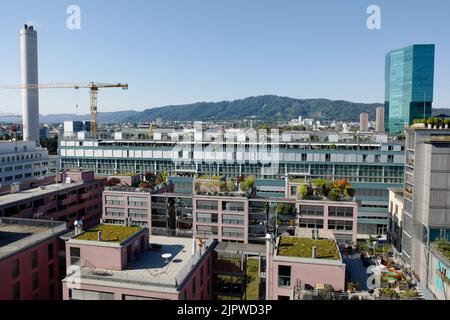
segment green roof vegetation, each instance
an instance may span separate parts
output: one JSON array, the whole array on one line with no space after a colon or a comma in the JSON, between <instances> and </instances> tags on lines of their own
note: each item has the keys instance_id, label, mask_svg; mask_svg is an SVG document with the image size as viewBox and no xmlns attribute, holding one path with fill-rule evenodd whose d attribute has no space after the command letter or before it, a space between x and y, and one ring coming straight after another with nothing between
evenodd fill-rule
<instances>
[{"instance_id":1,"label":"green roof vegetation","mask_svg":"<svg viewBox=\"0 0 450 320\"><path fill-rule=\"evenodd\" d=\"M137 176L139 174L130 172L126 172L124 173L118 173L114 174L114 176L129 177Z\"/></svg>"},{"instance_id":2,"label":"green roof vegetation","mask_svg":"<svg viewBox=\"0 0 450 320\"><path fill-rule=\"evenodd\" d=\"M205 180L212 180L219 181L224 179L224 177L222 176L211 176L211 177L207 175L204 175L200 176L196 179Z\"/></svg>"},{"instance_id":3,"label":"green roof vegetation","mask_svg":"<svg viewBox=\"0 0 450 320\"><path fill-rule=\"evenodd\" d=\"M80 240L94 241L98 241L98 231L102 231L102 242L121 242L127 239L142 229L140 226L136 226L128 227L120 225L102 224L90 229L74 238Z\"/></svg>"},{"instance_id":4,"label":"green roof vegetation","mask_svg":"<svg viewBox=\"0 0 450 320\"><path fill-rule=\"evenodd\" d=\"M436 242L437 248L440 253L445 257L450 260L450 242L445 239L441 239Z\"/></svg>"},{"instance_id":5,"label":"green roof vegetation","mask_svg":"<svg viewBox=\"0 0 450 320\"><path fill-rule=\"evenodd\" d=\"M280 238L278 249L278 255L282 256L293 257L308 258L312 258L312 247L315 246L317 247L317 257L315 258L322 259L339 260L340 256L338 251L334 240L324 239L317 240L306 238L301 238L289 236L284 236Z\"/></svg>"}]
</instances>

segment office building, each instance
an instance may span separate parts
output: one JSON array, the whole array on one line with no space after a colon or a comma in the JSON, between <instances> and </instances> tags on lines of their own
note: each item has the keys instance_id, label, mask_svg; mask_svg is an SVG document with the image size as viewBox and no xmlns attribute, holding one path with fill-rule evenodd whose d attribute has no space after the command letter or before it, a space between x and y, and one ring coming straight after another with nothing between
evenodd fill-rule
<instances>
[{"instance_id":1,"label":"office building","mask_svg":"<svg viewBox=\"0 0 450 320\"><path fill-rule=\"evenodd\" d=\"M61 298L61 280L65 275L65 260L60 258L60 252L64 250L64 243L58 237L67 232L65 222L8 218L0 217L0 300L48 300Z\"/></svg>"},{"instance_id":2,"label":"office building","mask_svg":"<svg viewBox=\"0 0 450 320\"><path fill-rule=\"evenodd\" d=\"M285 175L292 173L304 173L312 178L321 177L334 180L347 178L356 190L356 200L359 204L358 233L375 235L385 233L388 221L388 187L402 187L404 174L404 143L396 137L390 137L385 134L363 133L307 132L293 132L265 135L257 134L251 140L245 133L231 129L226 131L189 129L179 130L156 129L152 140L140 139L137 133L123 131L121 135L113 135L103 134L101 138L71 136L60 139L61 166L66 169L81 167L106 176L130 172L142 173L167 171L174 181L176 194L180 190L192 194L193 177L203 175L216 175L233 177L254 175L257 179L256 186L260 194L279 195L283 196ZM271 141L265 149L259 145L267 138Z\"/></svg>"},{"instance_id":3,"label":"office building","mask_svg":"<svg viewBox=\"0 0 450 320\"><path fill-rule=\"evenodd\" d=\"M32 141L2 141L0 144L0 185L3 186L9 185L13 183L21 183L33 180L42 179L48 176L49 157L47 149L36 146L36 143Z\"/></svg>"},{"instance_id":4,"label":"office building","mask_svg":"<svg viewBox=\"0 0 450 320\"><path fill-rule=\"evenodd\" d=\"M450 238L450 207L449 203L450 195L450 131L446 129L427 128L419 125L414 125L406 129L406 165L404 195L404 207L402 245L402 257L425 286L430 288L438 282L444 280L441 275L446 274L445 261L441 260L442 268L437 268L436 263L437 259L432 256L448 256L448 242ZM444 241L444 245L438 244ZM448 279L448 272L445 278Z\"/></svg>"},{"instance_id":5,"label":"office building","mask_svg":"<svg viewBox=\"0 0 450 320\"><path fill-rule=\"evenodd\" d=\"M70 136L79 132L89 132L90 130L90 122L88 121L64 121L64 126L63 128L64 136Z\"/></svg>"},{"instance_id":6,"label":"office building","mask_svg":"<svg viewBox=\"0 0 450 320\"><path fill-rule=\"evenodd\" d=\"M404 204L403 193L403 189L399 188L390 188L389 191L389 222L388 226L387 239L389 243L393 246L398 253L402 252L401 246L403 229L403 210Z\"/></svg>"},{"instance_id":7,"label":"office building","mask_svg":"<svg viewBox=\"0 0 450 320\"><path fill-rule=\"evenodd\" d=\"M405 125L411 125L414 119L422 119L429 118L432 114L434 71L434 62L435 48L434 44L417 44L389 52L386 56L385 77L385 123L386 129L391 134L403 133Z\"/></svg>"}]
</instances>

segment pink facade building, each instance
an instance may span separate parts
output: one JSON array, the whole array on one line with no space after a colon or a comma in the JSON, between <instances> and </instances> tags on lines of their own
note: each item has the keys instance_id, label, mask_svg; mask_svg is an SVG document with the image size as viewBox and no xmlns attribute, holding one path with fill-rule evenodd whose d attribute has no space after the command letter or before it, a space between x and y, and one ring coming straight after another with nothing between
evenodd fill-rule
<instances>
[{"instance_id":1,"label":"pink facade building","mask_svg":"<svg viewBox=\"0 0 450 320\"><path fill-rule=\"evenodd\" d=\"M302 228L309 228L325 230L325 231L329 230L333 232L336 239L341 243L351 244L355 245L357 240L357 210L358 206L356 202L352 201L345 201L301 200L297 200L296 203L297 212L299 213L298 226Z\"/></svg>"},{"instance_id":2,"label":"pink facade building","mask_svg":"<svg viewBox=\"0 0 450 320\"><path fill-rule=\"evenodd\" d=\"M68 300L207 300L212 299L212 278L213 250L216 243L212 240L200 242L194 239L153 236L149 237L148 228L136 226L130 227L104 224L77 235L66 242L66 257L68 268L67 276L63 281L63 299Z\"/></svg>"},{"instance_id":3,"label":"pink facade building","mask_svg":"<svg viewBox=\"0 0 450 320\"><path fill-rule=\"evenodd\" d=\"M0 197L0 217L12 217L32 219L41 219L67 222L69 228L73 227L73 223L77 220L81 219L86 227L94 226L99 223L102 211L102 192L104 188L105 178L95 178L93 171L69 171L62 174L61 183L58 183L30 189L14 192Z\"/></svg>"},{"instance_id":4,"label":"pink facade building","mask_svg":"<svg viewBox=\"0 0 450 320\"><path fill-rule=\"evenodd\" d=\"M282 220L286 220L286 227L278 225L278 232L287 229L293 230L298 226L304 228L314 228L326 231L329 230L333 232L335 237L339 243L356 244L357 236L357 203L353 201L310 200L274 198L259 199L243 197L193 195L193 232L199 238L212 235L216 240L248 243L252 228L257 227L265 234L267 232L266 225L269 220L273 219L280 225ZM253 204L257 202L261 202L275 205L291 205L296 209L288 215L277 212L276 207L273 213L264 214L264 208L260 210L260 217L256 220L248 218L255 216Z\"/></svg>"},{"instance_id":5,"label":"pink facade building","mask_svg":"<svg viewBox=\"0 0 450 320\"><path fill-rule=\"evenodd\" d=\"M319 232L319 236L312 236L312 230L303 229L300 236L282 236L277 238L274 245L271 240L267 241L267 252L268 258L266 300L291 300L298 299L297 292L302 289L320 289L329 286L336 292L340 292L345 290L345 274L346 266L342 259L336 242L332 237L332 233L323 231ZM325 238L322 237L326 234Z\"/></svg>"},{"instance_id":6,"label":"pink facade building","mask_svg":"<svg viewBox=\"0 0 450 320\"><path fill-rule=\"evenodd\" d=\"M152 203L151 198L152 194L167 193L173 192L173 185L169 184L162 184L152 189L132 188L133 187L117 186L105 187L102 197L103 197L103 213L102 217L103 221L109 224L119 224L123 225L127 224L127 221L134 225L138 225L143 227L152 228Z\"/></svg>"},{"instance_id":7,"label":"pink facade building","mask_svg":"<svg viewBox=\"0 0 450 320\"><path fill-rule=\"evenodd\" d=\"M194 195L193 200L193 229L196 236L201 238L211 236L220 241L226 241L248 243L248 221L249 203L248 198L240 196L233 197L231 196L200 196Z\"/></svg>"},{"instance_id":8,"label":"pink facade building","mask_svg":"<svg viewBox=\"0 0 450 320\"><path fill-rule=\"evenodd\" d=\"M65 260L61 256L64 249L64 242L58 238L67 231L65 222L30 219L0 218L0 300L38 300L61 299L61 280L65 273Z\"/></svg>"}]
</instances>

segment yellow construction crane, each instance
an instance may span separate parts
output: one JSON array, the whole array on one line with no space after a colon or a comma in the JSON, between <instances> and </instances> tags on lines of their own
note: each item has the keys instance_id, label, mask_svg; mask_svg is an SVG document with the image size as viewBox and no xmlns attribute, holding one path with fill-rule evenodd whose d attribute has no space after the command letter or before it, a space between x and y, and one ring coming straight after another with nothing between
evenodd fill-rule
<instances>
[{"instance_id":1,"label":"yellow construction crane","mask_svg":"<svg viewBox=\"0 0 450 320\"><path fill-rule=\"evenodd\" d=\"M108 88L121 88L124 90L128 90L128 84L116 83L118 84L91 82L85 83L61 83L39 84L8 85L4 86L0 86L0 89L44 89L76 89L85 88L90 89L90 130L95 133L98 131L97 112L97 95L99 89Z\"/></svg>"}]
</instances>

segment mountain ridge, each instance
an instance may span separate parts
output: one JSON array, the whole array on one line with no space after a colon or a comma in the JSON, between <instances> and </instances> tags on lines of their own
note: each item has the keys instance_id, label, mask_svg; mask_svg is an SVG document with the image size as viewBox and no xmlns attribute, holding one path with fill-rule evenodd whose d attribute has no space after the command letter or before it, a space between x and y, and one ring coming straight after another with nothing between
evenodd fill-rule
<instances>
[{"instance_id":1,"label":"mountain ridge","mask_svg":"<svg viewBox=\"0 0 450 320\"><path fill-rule=\"evenodd\" d=\"M247 119L256 119L266 123L270 123L278 121L287 121L300 117L326 121L333 120L358 122L360 113L367 112L371 121L375 120L376 107L384 105L380 103L360 103L341 100L332 100L323 98L307 99L300 99L274 95L260 95L234 100L226 100L215 102L199 102L181 105L171 105L146 109L142 111L126 110L111 112L100 112L97 117L100 123L148 122L160 118L167 121L229 121ZM89 115L59 114L40 115L41 123L61 123L66 120L89 120ZM433 109L433 114L450 113L450 109L438 108ZM11 119L0 117L0 121L11 121Z\"/></svg>"}]
</instances>

